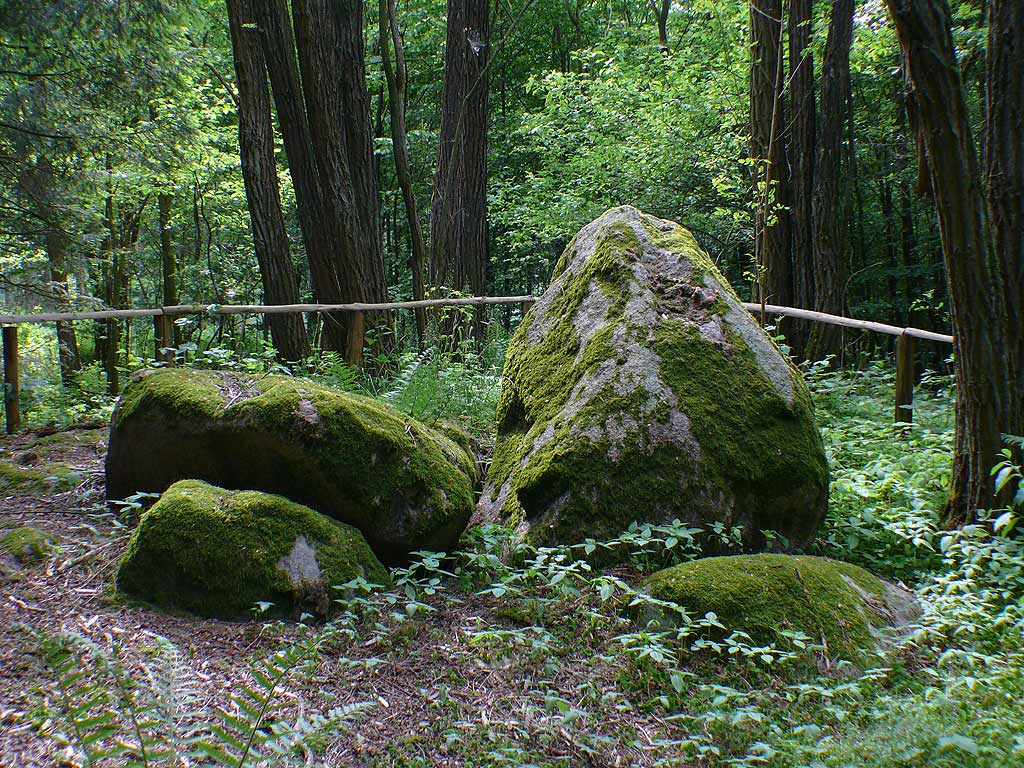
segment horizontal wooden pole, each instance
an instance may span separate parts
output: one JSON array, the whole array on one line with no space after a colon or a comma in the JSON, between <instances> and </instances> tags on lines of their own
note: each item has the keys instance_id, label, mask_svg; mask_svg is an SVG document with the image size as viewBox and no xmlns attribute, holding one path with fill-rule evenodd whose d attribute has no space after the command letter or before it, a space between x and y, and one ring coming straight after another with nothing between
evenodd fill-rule
<instances>
[{"instance_id":1,"label":"horizontal wooden pole","mask_svg":"<svg viewBox=\"0 0 1024 768\"><path fill-rule=\"evenodd\" d=\"M504 297L474 297L376 303L261 305L180 305L152 308L10 315L0 315L0 325L81 320L123 319L159 316L262 314L278 314L324 312L366 312L470 305L533 304L536 300L535 295ZM953 336L910 327L901 327L877 322L838 316L804 309L768 304L744 302L743 306L754 314L762 312L870 331L896 336L904 336L952 344Z\"/></svg>"},{"instance_id":2,"label":"horizontal wooden pole","mask_svg":"<svg viewBox=\"0 0 1024 768\"><path fill-rule=\"evenodd\" d=\"M949 343L953 343L953 336L947 335L910 327L902 327L876 322L844 317L809 310L768 304L762 305L758 303L744 302L743 306L752 313L759 313L763 310L766 314L779 315L825 323L840 326L872 331L895 336L904 336L933 341Z\"/></svg>"},{"instance_id":3,"label":"horizontal wooden pole","mask_svg":"<svg viewBox=\"0 0 1024 768\"><path fill-rule=\"evenodd\" d=\"M471 305L515 304L536 301L534 296L514 296L510 297L474 297L379 303L322 304L318 303L281 305L178 305L154 308L28 314L20 315L0 315L0 325L62 321L116 319L127 319L158 316L182 316L203 314L220 315L247 314L277 314L350 311L359 312Z\"/></svg>"}]
</instances>

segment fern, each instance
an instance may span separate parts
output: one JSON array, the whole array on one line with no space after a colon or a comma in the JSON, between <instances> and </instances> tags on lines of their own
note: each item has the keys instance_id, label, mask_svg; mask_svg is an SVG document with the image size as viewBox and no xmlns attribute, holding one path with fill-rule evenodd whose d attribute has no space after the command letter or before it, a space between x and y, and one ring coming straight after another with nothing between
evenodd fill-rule
<instances>
[{"instance_id":1,"label":"fern","mask_svg":"<svg viewBox=\"0 0 1024 768\"><path fill-rule=\"evenodd\" d=\"M238 685L225 706L211 710L196 707L200 698L195 678L174 645L160 636L144 658L134 660L131 672L122 660L123 652L116 643L108 650L77 633L51 635L26 629L35 645L37 655L53 680L53 701L64 730L41 729L45 735L71 747L74 763L92 768L108 765L142 768L210 763L233 768L261 765L283 766L305 765L304 751L310 739L333 734L364 713L372 704L358 703L290 720L284 717L278 700L283 687L298 670L314 665L323 637L287 647L254 665L250 672L251 684Z\"/></svg>"}]
</instances>

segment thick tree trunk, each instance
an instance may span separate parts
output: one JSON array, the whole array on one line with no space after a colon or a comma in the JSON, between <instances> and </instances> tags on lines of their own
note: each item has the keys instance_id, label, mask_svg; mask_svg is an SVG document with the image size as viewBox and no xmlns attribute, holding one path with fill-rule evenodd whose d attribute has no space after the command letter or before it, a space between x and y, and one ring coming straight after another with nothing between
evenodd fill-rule
<instances>
[{"instance_id":1,"label":"thick tree trunk","mask_svg":"<svg viewBox=\"0 0 1024 768\"><path fill-rule=\"evenodd\" d=\"M426 257L426 249L413 186L406 125L404 93L406 78L406 68L403 44L400 35L395 4L395 0L379 0L379 42L384 73L388 86L391 133L397 180L401 191L409 227L412 256L412 280L414 300L421 300L425 297L424 284L424 269ZM422 308L415 310L417 337L421 349L425 343L426 327L426 310ZM394 66L392 66L389 50L392 45L394 50Z\"/></svg>"},{"instance_id":2,"label":"thick tree trunk","mask_svg":"<svg viewBox=\"0 0 1024 768\"><path fill-rule=\"evenodd\" d=\"M332 227L336 221L325 206L321 180L313 152L313 142L304 104L296 57L296 48L285 0L253 0L263 45L263 50L296 197L296 205L309 265L313 295L318 302L327 303L341 302L344 295L333 260L332 250L337 242L332 236ZM343 352L347 336L346 317L339 315L325 316L323 346Z\"/></svg>"},{"instance_id":3,"label":"thick tree trunk","mask_svg":"<svg viewBox=\"0 0 1024 768\"><path fill-rule=\"evenodd\" d=\"M240 156L256 255L259 264L265 302L269 304L293 304L299 302L298 280L291 260L277 177L272 120L265 62L254 20L251 0L227 0L227 4L238 91L238 112ZM309 352L306 331L301 314L273 314L266 317L278 356L285 361L302 360Z\"/></svg>"},{"instance_id":4,"label":"thick tree trunk","mask_svg":"<svg viewBox=\"0 0 1024 768\"><path fill-rule=\"evenodd\" d=\"M792 300L796 307L809 308L814 307L812 197L816 143L816 117L813 54L810 48L813 0L791 0L789 14L790 111L792 124L787 151L791 172L790 217L791 246ZM797 359L803 358L808 331L806 327L793 323L787 338Z\"/></svg>"},{"instance_id":5,"label":"thick tree trunk","mask_svg":"<svg viewBox=\"0 0 1024 768\"><path fill-rule=\"evenodd\" d=\"M1020 0L989 0L989 15L984 169L995 251L1005 296L1006 328L1011 331L1004 353L1008 371L1014 375L1008 390L1006 431L1019 436L1024 435L1024 335L1021 331L1024 297L1024 2Z\"/></svg>"},{"instance_id":6,"label":"thick tree trunk","mask_svg":"<svg viewBox=\"0 0 1024 768\"><path fill-rule=\"evenodd\" d=\"M975 520L979 509L989 508L994 502L991 470L1001 443L1000 432L1011 432L1024 426L1011 420L1011 392L1021 373L1010 370L1004 352L1019 334L1019 327L1010 326L1002 278L991 235L989 216L951 33L951 14L945 0L887 0L902 47L919 144L926 156L930 186L937 210L952 313L957 391L953 477L946 519L951 525Z\"/></svg>"},{"instance_id":7,"label":"thick tree trunk","mask_svg":"<svg viewBox=\"0 0 1024 768\"><path fill-rule=\"evenodd\" d=\"M487 0L449 0L439 154L432 198L431 216L430 283L440 295L456 292L472 295L484 295L488 255L486 190L487 182L486 156L487 146L489 24ZM478 307L468 332L479 344L484 338L484 307ZM457 327L449 322L446 331L453 331Z\"/></svg>"},{"instance_id":8,"label":"thick tree trunk","mask_svg":"<svg viewBox=\"0 0 1024 768\"><path fill-rule=\"evenodd\" d=\"M850 94L850 52L852 41L853 0L835 0L832 5L832 13L823 59L821 83L821 118L814 181L812 207L814 242L814 261L815 311L841 315L844 308L844 284L849 254L849 187L844 166L843 140ZM810 333L807 346L807 357L816 360L840 353L842 336L839 327L815 323Z\"/></svg>"},{"instance_id":9,"label":"thick tree trunk","mask_svg":"<svg viewBox=\"0 0 1024 768\"><path fill-rule=\"evenodd\" d=\"M332 266L344 301L386 302L387 291L384 279L379 222L379 204L374 176L369 96L366 89L360 0L294 0L293 19L313 155L320 180L325 219L320 223L327 228L333 251ZM355 318L343 317L325 325L325 337L333 340L330 346L344 350L350 360L362 349L362 335L348 326ZM371 325L377 325L381 318L371 318Z\"/></svg>"},{"instance_id":10,"label":"thick tree trunk","mask_svg":"<svg viewBox=\"0 0 1024 768\"><path fill-rule=\"evenodd\" d=\"M784 305L792 304L789 236L787 167L783 134L785 120L783 96L784 86L782 0L753 0L750 5L751 51L750 94L750 112L752 176L755 201L755 260L760 273L757 288L757 300Z\"/></svg>"}]
</instances>

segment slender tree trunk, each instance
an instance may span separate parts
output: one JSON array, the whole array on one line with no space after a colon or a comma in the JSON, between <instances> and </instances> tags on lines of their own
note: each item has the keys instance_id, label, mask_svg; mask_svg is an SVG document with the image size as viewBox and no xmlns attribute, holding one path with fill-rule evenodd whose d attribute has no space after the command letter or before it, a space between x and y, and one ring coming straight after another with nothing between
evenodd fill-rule
<instances>
[{"instance_id":1,"label":"slender tree trunk","mask_svg":"<svg viewBox=\"0 0 1024 768\"><path fill-rule=\"evenodd\" d=\"M62 381L66 385L75 383L77 374L82 368L74 322L65 320L56 322L59 364ZM63 301L67 301L69 292L66 268L68 242L65 233L51 228L46 234L45 243L49 267L51 285L61 296Z\"/></svg>"},{"instance_id":2,"label":"slender tree trunk","mask_svg":"<svg viewBox=\"0 0 1024 768\"><path fill-rule=\"evenodd\" d=\"M173 306L179 303L177 287L177 268L171 236L171 218L173 202L173 195L165 193L160 193L157 198L158 206L158 217L162 270L162 305L167 306ZM172 324L173 331L172 342L175 347L181 344L179 326Z\"/></svg>"},{"instance_id":3,"label":"slender tree trunk","mask_svg":"<svg viewBox=\"0 0 1024 768\"><path fill-rule=\"evenodd\" d=\"M1001 443L1000 433L1020 430L1024 425L1013 421L1011 389L1019 385L1020 372L1010 370L1004 351L1020 333L1019 325L1010 325L1002 277L993 242L981 174L950 29L952 16L945 0L887 0L901 45L919 146L926 156L929 182L938 216L952 314L957 392L953 477L946 518L951 525L976 520L978 511L994 504L991 470Z\"/></svg>"},{"instance_id":4,"label":"slender tree trunk","mask_svg":"<svg viewBox=\"0 0 1024 768\"><path fill-rule=\"evenodd\" d=\"M397 179L402 195L409 227L412 256L412 279L414 300L421 300L425 297L424 282L424 267L426 259L426 249L413 186L406 125L404 94L406 79L406 68L404 50L397 19L395 0L379 0L380 48L389 97L391 132ZM420 347L424 346L426 331L426 309L415 309L417 336ZM394 66L392 67L389 49L393 45L394 52Z\"/></svg>"},{"instance_id":5,"label":"slender tree trunk","mask_svg":"<svg viewBox=\"0 0 1024 768\"><path fill-rule=\"evenodd\" d=\"M899 139L897 145L897 171L899 176L900 244L903 279L903 295L906 308L906 325L915 325L913 304L915 296L920 294L920 287L914 278L914 268L918 251L914 220L913 200L909 170L911 155L910 142L907 129L905 97L901 91L898 97L897 109L899 117Z\"/></svg>"},{"instance_id":6,"label":"slender tree trunk","mask_svg":"<svg viewBox=\"0 0 1024 768\"><path fill-rule=\"evenodd\" d=\"M814 306L812 197L816 143L816 118L813 53L810 48L813 0L790 0L789 19L790 111L792 124L787 152L791 170L790 223L791 241L792 301L796 307L809 308ZM787 338L797 359L803 358L808 331L806 326L793 323Z\"/></svg>"},{"instance_id":7,"label":"slender tree trunk","mask_svg":"<svg viewBox=\"0 0 1024 768\"><path fill-rule=\"evenodd\" d=\"M788 203L788 186L783 129L785 125L783 94L784 87L782 1L778 0L753 0L750 5L751 49L750 98L751 157L755 200L755 259L759 272L757 298L766 302L787 305L792 301L788 215L785 210Z\"/></svg>"},{"instance_id":8,"label":"slender tree trunk","mask_svg":"<svg viewBox=\"0 0 1024 768\"><path fill-rule=\"evenodd\" d=\"M812 208L814 239L814 259L815 311L843 315L844 303L843 289L849 254L849 188L844 164L843 140L850 94L850 77L849 60L852 41L853 0L835 0L832 5L832 14L823 59L821 83L821 117L814 182ZM807 349L808 358L817 360L840 353L842 336L838 326L815 324L810 333Z\"/></svg>"},{"instance_id":9,"label":"slender tree trunk","mask_svg":"<svg viewBox=\"0 0 1024 768\"><path fill-rule=\"evenodd\" d=\"M667 23L671 6L671 0L661 0L660 4L655 0L650 0L651 6L656 18L658 28L659 42L661 48L667 50L669 44L667 30Z\"/></svg>"},{"instance_id":10,"label":"slender tree trunk","mask_svg":"<svg viewBox=\"0 0 1024 768\"><path fill-rule=\"evenodd\" d=\"M107 152L106 159L107 186L105 203L106 253L104 268L104 303L111 308L118 308L119 291L118 255L120 248L117 235L117 228L115 219L113 177L111 156ZM120 324L116 318L103 321L105 328L102 359L108 383L108 392L113 395L119 394L119 373L117 365L117 354L120 337Z\"/></svg>"},{"instance_id":11,"label":"slender tree trunk","mask_svg":"<svg viewBox=\"0 0 1024 768\"><path fill-rule=\"evenodd\" d=\"M454 292L484 295L488 254L486 193L487 181L486 155L487 143L489 33L488 0L449 0L439 154L433 190L431 213L430 284L442 295ZM469 333L479 344L484 338L484 308L479 306L474 313Z\"/></svg>"},{"instance_id":12,"label":"slender tree trunk","mask_svg":"<svg viewBox=\"0 0 1024 768\"><path fill-rule=\"evenodd\" d=\"M299 302L298 280L291 260L277 177L272 120L265 62L255 26L251 0L227 0L227 4L238 91L238 112L240 156L256 255L259 264L265 302L269 304L293 304ZM303 359L309 352L306 331L301 314L272 314L267 317L274 345L281 359L292 362Z\"/></svg>"}]
</instances>

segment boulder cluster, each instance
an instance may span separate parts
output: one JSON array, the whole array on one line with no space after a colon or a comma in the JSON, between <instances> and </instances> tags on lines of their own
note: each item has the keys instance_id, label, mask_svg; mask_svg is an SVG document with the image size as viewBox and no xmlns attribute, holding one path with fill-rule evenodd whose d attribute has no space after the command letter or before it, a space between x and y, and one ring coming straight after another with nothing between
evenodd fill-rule
<instances>
[{"instance_id":1,"label":"boulder cluster","mask_svg":"<svg viewBox=\"0 0 1024 768\"><path fill-rule=\"evenodd\" d=\"M677 519L704 529L740 529L745 548L782 552L803 549L811 542L827 510L828 468L809 393L799 373L751 315L688 230L629 207L614 208L581 230L554 268L553 280L510 340L499 403L494 457L478 500L476 463L467 437L456 429L430 427L381 403L299 378L174 369L143 371L128 385L113 414L106 469L109 500L144 492L163 495L141 518L117 573L118 588L147 601L208 616L243 619L256 603L282 615L330 613L332 588L356 580L388 584L387 566L406 561L412 551L453 551L471 518L507 523L538 547L615 537L635 521L661 524ZM653 593L723 615L734 608L752 637L762 632L758 605L786 615L764 620L773 626L801 626L835 644L839 637L869 637L877 620L862 604L875 603L883 587L871 576L785 555L777 561L715 559L650 577ZM806 589L842 603L850 621L838 628L807 619L813 608Z\"/></svg>"}]
</instances>

